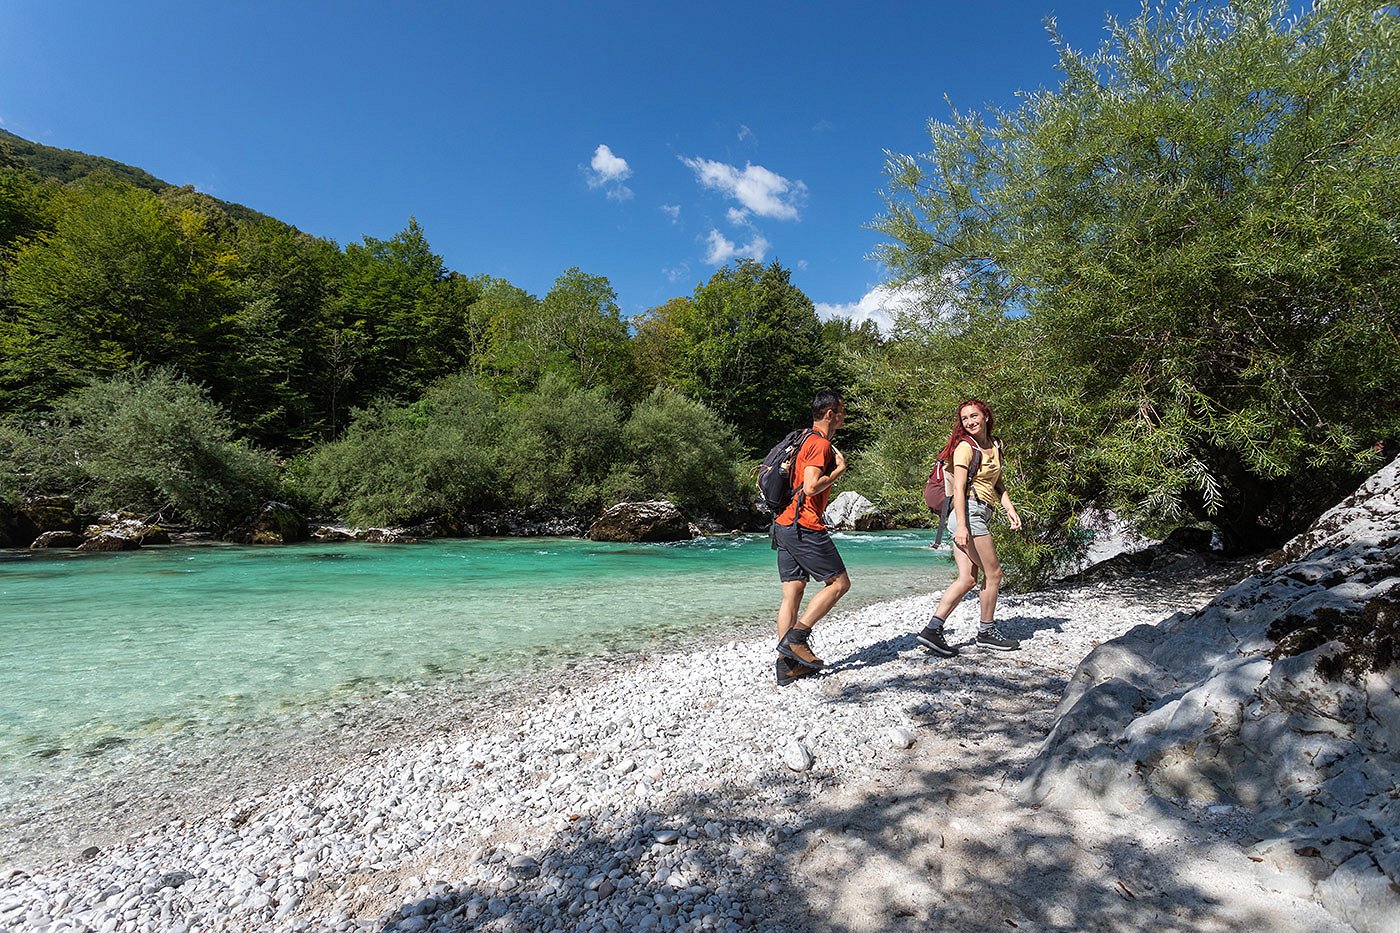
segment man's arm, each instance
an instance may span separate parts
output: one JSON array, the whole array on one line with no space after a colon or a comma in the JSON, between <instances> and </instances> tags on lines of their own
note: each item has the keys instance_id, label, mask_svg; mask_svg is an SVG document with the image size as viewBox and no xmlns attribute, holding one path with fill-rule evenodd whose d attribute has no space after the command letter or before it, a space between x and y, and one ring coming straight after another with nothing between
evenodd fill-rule
<instances>
[{"instance_id":1,"label":"man's arm","mask_svg":"<svg viewBox=\"0 0 1400 933\"><path fill-rule=\"evenodd\" d=\"M823 474L821 466L810 464L804 468L803 479L803 489L806 496L813 497L831 487L834 483L846 470L846 462L844 456L833 445L832 449L834 456L835 464L830 474Z\"/></svg>"}]
</instances>

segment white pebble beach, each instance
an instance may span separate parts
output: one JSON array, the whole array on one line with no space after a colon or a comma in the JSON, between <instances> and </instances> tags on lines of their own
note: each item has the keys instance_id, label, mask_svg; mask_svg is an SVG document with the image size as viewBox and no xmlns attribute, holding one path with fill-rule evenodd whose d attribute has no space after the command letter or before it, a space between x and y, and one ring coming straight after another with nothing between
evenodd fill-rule
<instances>
[{"instance_id":1,"label":"white pebble beach","mask_svg":"<svg viewBox=\"0 0 1400 933\"><path fill-rule=\"evenodd\" d=\"M1055 707L1080 659L1104 640L1210 601L1230 580L1218 572L1209 579L1136 578L1003 598L999 616L1024 650L999 654L972 646L975 607L961 606L948 627L960 657L931 658L913 639L932 611L937 592L835 613L818 627L812 643L830 669L782 689L775 686L773 637L766 635L656 654L573 680L558 677L522 690L467 725L417 735L306 775L292 769L230 802L215 796L79 858L10 869L0 883L0 929L33 931L358 930L984 930L988 929L1327 930L1344 928L1287 878L1271 876L1229 841L1229 809L1189 814L1034 809L1016 799L1016 783L1050 728Z\"/></svg>"}]
</instances>

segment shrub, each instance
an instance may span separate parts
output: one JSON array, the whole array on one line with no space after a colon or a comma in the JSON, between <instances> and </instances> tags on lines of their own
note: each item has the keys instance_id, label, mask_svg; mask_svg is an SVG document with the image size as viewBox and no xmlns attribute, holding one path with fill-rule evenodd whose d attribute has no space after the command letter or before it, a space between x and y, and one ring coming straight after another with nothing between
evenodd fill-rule
<instances>
[{"instance_id":1,"label":"shrub","mask_svg":"<svg viewBox=\"0 0 1400 933\"><path fill-rule=\"evenodd\" d=\"M648 498L668 498L687 512L711 515L724 513L741 506L744 491L739 477L742 446L732 427L724 423L711 409L674 391L660 387L638 405L622 430L623 446L636 483L636 494Z\"/></svg>"},{"instance_id":2,"label":"shrub","mask_svg":"<svg viewBox=\"0 0 1400 933\"><path fill-rule=\"evenodd\" d=\"M234 438L231 420L203 389L165 368L146 372L125 372L77 390L57 403L52 422L39 430L45 450L30 458L36 486L73 493L81 506L97 511L115 509L135 511L200 524L220 526L241 517L277 490L276 465L270 454Z\"/></svg>"},{"instance_id":3,"label":"shrub","mask_svg":"<svg viewBox=\"0 0 1400 933\"><path fill-rule=\"evenodd\" d=\"M575 508L595 508L617 491L618 483L611 477L619 455L621 436L621 412L603 389L585 389L560 374L547 374L536 389L512 401L503 429L498 451L501 476L516 505L556 505Z\"/></svg>"},{"instance_id":4,"label":"shrub","mask_svg":"<svg viewBox=\"0 0 1400 933\"><path fill-rule=\"evenodd\" d=\"M316 508L337 514L356 524L373 525L410 523L436 517L455 516L488 500L495 476L495 444L500 422L495 397L466 374L457 374L438 382L417 402L403 406L381 401L353 413L350 426L342 439L324 445L293 464L290 481L297 495Z\"/></svg>"}]
</instances>

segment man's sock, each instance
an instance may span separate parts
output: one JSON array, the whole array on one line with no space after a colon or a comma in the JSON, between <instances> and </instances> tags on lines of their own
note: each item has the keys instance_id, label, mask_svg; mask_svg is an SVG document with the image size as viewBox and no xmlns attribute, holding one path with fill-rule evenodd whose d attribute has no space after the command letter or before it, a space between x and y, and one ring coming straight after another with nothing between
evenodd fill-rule
<instances>
[{"instance_id":1,"label":"man's sock","mask_svg":"<svg viewBox=\"0 0 1400 933\"><path fill-rule=\"evenodd\" d=\"M927 628L936 631L942 631L945 625L945 619L942 618L935 614L930 619L926 627Z\"/></svg>"},{"instance_id":2,"label":"man's sock","mask_svg":"<svg viewBox=\"0 0 1400 933\"><path fill-rule=\"evenodd\" d=\"M986 620L984 619L979 621L979 635L991 634L995 629L995 620Z\"/></svg>"}]
</instances>

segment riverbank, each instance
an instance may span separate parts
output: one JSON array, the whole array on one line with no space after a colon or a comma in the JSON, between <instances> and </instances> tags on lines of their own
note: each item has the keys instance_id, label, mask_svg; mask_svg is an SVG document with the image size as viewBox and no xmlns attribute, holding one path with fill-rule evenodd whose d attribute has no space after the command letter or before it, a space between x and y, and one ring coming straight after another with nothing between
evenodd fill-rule
<instances>
[{"instance_id":1,"label":"riverbank","mask_svg":"<svg viewBox=\"0 0 1400 933\"><path fill-rule=\"evenodd\" d=\"M661 653L585 677L551 677L467 722L381 727L383 750L303 775L289 756L286 775L227 799L188 800L179 817L83 859L12 874L0 887L0 925L32 929L645 929L981 929L1002 925L1046 929L1104 929L1151 924L1155 929L1338 929L1335 918L1265 876L1227 838L1232 811L1122 818L1098 812L1038 810L1019 804L1011 790L1050 727L1052 712L1079 660L1101 641L1209 601L1244 571L1226 566L1207 573L1144 576L1008 598L1001 613L1008 633L1027 641L1019 654L988 654L968 645L955 660L930 660L912 638L932 607L933 596L909 597L836 615L820 627L815 643L834 669L779 691L772 683L773 654L767 633L681 652ZM796 773L785 764L798 740L812 753L812 767ZM970 606L952 622L956 642L971 636Z\"/></svg>"}]
</instances>

